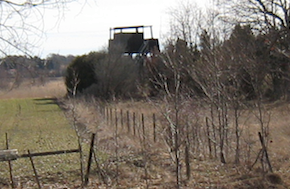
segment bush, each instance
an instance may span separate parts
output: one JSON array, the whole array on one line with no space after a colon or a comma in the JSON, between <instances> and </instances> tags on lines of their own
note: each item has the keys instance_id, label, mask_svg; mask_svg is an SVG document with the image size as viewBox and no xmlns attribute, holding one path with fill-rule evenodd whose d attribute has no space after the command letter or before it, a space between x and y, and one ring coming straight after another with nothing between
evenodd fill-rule
<instances>
[{"instance_id":1,"label":"bush","mask_svg":"<svg viewBox=\"0 0 290 189\"><path fill-rule=\"evenodd\" d=\"M67 89L68 94L71 95L76 95L77 93L81 93L85 89L98 82L95 76L95 71L94 71L96 64L106 57L106 53L102 52L92 52L87 55L79 56L75 58L73 62L69 65L66 71L65 82Z\"/></svg>"},{"instance_id":2,"label":"bush","mask_svg":"<svg viewBox=\"0 0 290 189\"><path fill-rule=\"evenodd\" d=\"M99 62L95 66L95 76L98 82L85 91L96 96L96 97L108 100L115 98L123 98L136 97L139 78L139 64L133 59L129 57L115 55L111 55Z\"/></svg>"},{"instance_id":3,"label":"bush","mask_svg":"<svg viewBox=\"0 0 290 189\"><path fill-rule=\"evenodd\" d=\"M115 97L119 98L136 97L138 90L139 72L141 64L135 60L128 56L124 56L120 54L116 55L109 55L104 52L92 52L87 55L80 56L76 57L74 61L68 66L66 73L65 83L67 88L68 95L75 95L80 93L88 95L93 95L99 98L106 99L106 100L115 98Z\"/></svg>"}]
</instances>

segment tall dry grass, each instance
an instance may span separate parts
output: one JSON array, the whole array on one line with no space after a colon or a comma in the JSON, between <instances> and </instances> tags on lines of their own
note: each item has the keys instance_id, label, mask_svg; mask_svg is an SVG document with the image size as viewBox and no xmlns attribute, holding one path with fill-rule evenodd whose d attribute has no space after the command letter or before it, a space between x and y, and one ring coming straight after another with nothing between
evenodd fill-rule
<instances>
[{"instance_id":1,"label":"tall dry grass","mask_svg":"<svg viewBox=\"0 0 290 189\"><path fill-rule=\"evenodd\" d=\"M105 172L112 180L116 177L115 172L114 165L118 163L120 187L135 187L146 188L148 183L150 187L157 188L174 188L174 167L170 153L164 139L165 132L164 127L166 123L156 108L146 101L136 101L133 100L125 102L117 102L106 104L106 108L111 108L112 112L112 121L107 121L106 116L97 118L104 119L102 123L96 125L99 121L95 122L86 116L96 117L92 114L98 113L99 102L84 102L84 106L79 106L80 110L80 117L85 117L86 123L90 130L97 133L97 139L98 149L103 159ZM290 140L289 116L290 106L286 103L274 104L267 105L267 110L271 118L269 123L270 127L270 131L268 151L275 174L268 174L264 175L261 171L260 159L250 171L249 167L253 164L261 148L258 136L259 125L252 110L245 114L242 127L241 147L246 153L247 145L251 145L250 162L242 161L240 165L235 165L231 156L227 164L221 164L218 160L210 159L206 154L201 158L192 153L190 154L191 170L191 179L183 184L185 188L207 188L207 187L228 189L233 188L266 188L270 187L281 188L288 188L290 184L289 168L290 150L288 147ZM132 127L132 112L139 116L136 120L137 128L137 135L133 134L132 130L128 134L125 119L123 129L118 116L118 144L116 144L115 135L115 110L119 117L121 108L126 118L126 111L130 111L130 122ZM152 121L151 116L153 112L157 114L157 143L153 143L152 132ZM145 149L142 141L142 128L140 128L140 115L142 112L145 117L145 127L147 136L145 143ZM185 178L185 166L182 159L182 177ZM234 144L227 146L230 152L234 150ZM118 162L115 158L115 150L118 146ZM206 148L206 144L200 144L200 151ZM245 159L247 158L247 154L241 154ZM144 161L148 164L145 171ZM163 102L160 101L158 105L162 107ZM275 178L282 181L275 183ZM201 118L199 123L204 125Z\"/></svg>"},{"instance_id":2,"label":"tall dry grass","mask_svg":"<svg viewBox=\"0 0 290 189\"><path fill-rule=\"evenodd\" d=\"M62 77L59 78L48 78L45 82L41 81L29 80L22 81L20 85L16 87L14 85L13 81L9 81L6 88L0 88L0 99L23 98L59 98L65 96L66 92L66 88Z\"/></svg>"}]
</instances>

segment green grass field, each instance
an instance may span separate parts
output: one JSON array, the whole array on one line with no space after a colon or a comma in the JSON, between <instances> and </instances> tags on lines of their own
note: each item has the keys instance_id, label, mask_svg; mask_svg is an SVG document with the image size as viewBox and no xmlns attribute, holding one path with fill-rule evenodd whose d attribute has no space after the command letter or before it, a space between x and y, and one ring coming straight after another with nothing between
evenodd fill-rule
<instances>
[{"instance_id":1,"label":"green grass field","mask_svg":"<svg viewBox=\"0 0 290 189\"><path fill-rule=\"evenodd\" d=\"M53 99L4 99L0 101L0 149L6 149L6 144L5 133L8 133L9 143L9 149L17 149L19 154L26 154L29 149L31 153L37 152L41 152L61 150L78 149L76 132L69 123L62 111ZM47 178L47 175L59 175L56 178L45 181L45 179L41 182L53 182L54 179L60 180L75 179L68 172L77 172L79 169L79 156L78 152L73 154L57 155L38 157L34 157L35 165L40 176ZM14 177L21 181L25 177L29 177L33 176L33 170L29 158L22 158L15 161L12 161ZM8 166L8 162L0 162L0 182L9 178ZM64 179L60 179L59 177L65 177Z\"/></svg>"}]
</instances>

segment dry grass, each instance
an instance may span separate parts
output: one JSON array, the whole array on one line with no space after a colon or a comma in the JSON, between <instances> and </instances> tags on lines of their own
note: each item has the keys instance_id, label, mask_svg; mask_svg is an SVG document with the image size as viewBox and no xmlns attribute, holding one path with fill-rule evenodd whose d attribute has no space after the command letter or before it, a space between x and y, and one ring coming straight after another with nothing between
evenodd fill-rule
<instances>
[{"instance_id":1,"label":"dry grass","mask_svg":"<svg viewBox=\"0 0 290 189\"><path fill-rule=\"evenodd\" d=\"M74 106L78 125L82 127L86 142L89 142L90 132L97 132L96 148L97 158L101 171L97 167L95 161L92 166L92 173L90 183L86 188L135 188L166 189L175 188L175 182L174 163L170 154L168 146L164 142L164 122L161 117L157 116L157 127L158 139L156 143L153 141L152 130L152 112L158 113L161 110L144 101L130 101L105 104L97 102L79 99L74 102L70 100L64 101L64 107L67 111L67 115L70 116L72 105ZM270 158L275 174L262 175L259 161L250 172L248 168L254 161L260 148L257 133L259 126L252 113L245 114L243 124L242 141L252 142L251 160L248 164L243 161L241 165L237 166L230 161L228 164L222 164L217 160L209 159L207 155L203 156L199 156L195 154L191 154L191 179L187 180L183 175L183 188L212 188L216 189L220 188L227 189L235 188L246 189L254 188L258 189L263 188L290 188L290 177L289 173L290 161L290 148L288 147L290 142L290 116L289 118L290 106L288 103L268 104L271 113L270 126L270 135L269 152ZM19 88L8 93L2 93L0 98L12 98L64 96L65 90L62 80L46 83L45 87L41 86L37 87L33 86ZM123 128L120 123L120 111L122 108L124 117L129 110L131 119L132 119L132 112L136 112L136 135L133 134L132 125L132 121L130 124L130 134L128 132L125 118L123 121ZM100 112L104 106L112 108L113 116L113 120L108 122L105 114ZM140 117L142 112L145 118L146 132L146 142L142 141L142 131ZM116 134L115 116L114 112L116 107L118 118L118 131ZM65 183L66 188L76 188L74 183ZM185 166L182 162L182 172L185 176ZM190 109L197 114L202 114L194 109ZM163 102L159 102L159 108ZM49 187L58 188L51 185Z\"/></svg>"},{"instance_id":2,"label":"dry grass","mask_svg":"<svg viewBox=\"0 0 290 189\"><path fill-rule=\"evenodd\" d=\"M103 106L99 107L100 103L90 101L86 103L82 102L78 105L80 122L85 122L88 130L97 133L97 148L100 154L99 159L103 162L102 166L102 170L108 181L107 186L99 179L98 186L113 188L175 188L175 179L174 164L168 148L163 139L164 132L162 125L164 123L160 117L157 118L158 128L158 140L155 144L153 140L152 121L151 116L154 111L158 115L158 110L148 103L143 101L132 101L112 103L108 105L112 110L112 120L107 120L105 115L99 113ZM209 159L206 155L201 157L191 154L191 180L186 180L184 163L181 164L183 176L182 181L183 188L222 188L226 189L237 188L243 189L254 188L290 188L289 166L290 150L287 145L290 141L288 119L288 113L289 109L287 103L271 108L271 118L270 123L271 131L269 149L270 158L275 174L270 174L266 175L262 174L259 161L250 171L248 168L254 161L260 149L260 145L257 135L259 128L253 114L248 114L245 122L246 126L243 126L243 136L242 140L252 140L251 162L248 163L244 162L238 166L234 164L229 159L228 164L222 164L217 160ZM127 110L130 112L130 132L128 133L126 120L123 120L123 126L121 126L120 113L122 108L124 118ZM146 134L146 142L141 141L143 140L140 116L142 112L145 116ZM132 125L132 112L136 112L136 135L133 134ZM116 142L116 135L115 110L117 112L118 126ZM92 121L98 116L98 122ZM95 183L91 183L90 187L94 187ZM97 167L94 168L97 174Z\"/></svg>"},{"instance_id":3,"label":"dry grass","mask_svg":"<svg viewBox=\"0 0 290 189\"><path fill-rule=\"evenodd\" d=\"M24 81L22 82L20 86L17 87L13 87L13 82L10 82L8 87L4 89L0 89L0 99L7 99L16 98L14 99L21 98L44 98L57 97L55 98L63 97L66 93L66 89L65 87L63 78L51 78L51 79L43 83L38 82L30 80Z\"/></svg>"}]
</instances>

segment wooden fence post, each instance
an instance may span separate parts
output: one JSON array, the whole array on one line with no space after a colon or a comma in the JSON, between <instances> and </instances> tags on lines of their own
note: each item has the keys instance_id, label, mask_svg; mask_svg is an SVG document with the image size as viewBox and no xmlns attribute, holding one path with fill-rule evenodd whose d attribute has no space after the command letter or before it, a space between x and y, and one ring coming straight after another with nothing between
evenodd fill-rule
<instances>
[{"instance_id":1,"label":"wooden fence post","mask_svg":"<svg viewBox=\"0 0 290 189\"><path fill-rule=\"evenodd\" d=\"M210 118L206 117L206 129L207 137L209 152L209 157L212 158L212 150L211 137L210 132L209 119Z\"/></svg>"},{"instance_id":2,"label":"wooden fence post","mask_svg":"<svg viewBox=\"0 0 290 189\"><path fill-rule=\"evenodd\" d=\"M114 113L115 111L115 127L118 132L117 128L118 130L118 117L117 110L116 107Z\"/></svg>"},{"instance_id":3,"label":"wooden fence post","mask_svg":"<svg viewBox=\"0 0 290 189\"><path fill-rule=\"evenodd\" d=\"M91 165L92 158L94 145L95 136L95 132L94 134L93 132L91 140L90 149L88 161L87 170L85 177L84 185L86 186L87 185L89 181L89 177Z\"/></svg>"},{"instance_id":4,"label":"wooden fence post","mask_svg":"<svg viewBox=\"0 0 290 189\"><path fill-rule=\"evenodd\" d=\"M133 114L133 133L135 137L136 131L136 116L134 111Z\"/></svg>"},{"instance_id":5,"label":"wooden fence post","mask_svg":"<svg viewBox=\"0 0 290 189\"><path fill-rule=\"evenodd\" d=\"M155 113L153 113L153 139L155 143L156 141L156 120Z\"/></svg>"},{"instance_id":6,"label":"wooden fence post","mask_svg":"<svg viewBox=\"0 0 290 189\"><path fill-rule=\"evenodd\" d=\"M186 171L187 178L189 181L191 173L190 164L189 150L189 146L188 142L186 142L185 147L185 157Z\"/></svg>"},{"instance_id":7,"label":"wooden fence post","mask_svg":"<svg viewBox=\"0 0 290 189\"><path fill-rule=\"evenodd\" d=\"M115 108L115 147L116 163L116 182L118 186L119 180L119 148L118 133L118 118L117 111Z\"/></svg>"},{"instance_id":8,"label":"wooden fence post","mask_svg":"<svg viewBox=\"0 0 290 189\"><path fill-rule=\"evenodd\" d=\"M12 166L11 161L8 161L9 171L10 176L11 186L13 188L15 188L15 185L12 172ZM5 133L6 143L6 148L8 151L9 147L8 133Z\"/></svg>"},{"instance_id":9,"label":"wooden fence post","mask_svg":"<svg viewBox=\"0 0 290 189\"><path fill-rule=\"evenodd\" d=\"M39 179L35 166L31 155L29 150L28 149L28 154L31 162L35 177L37 184L39 189L41 189L41 187Z\"/></svg>"},{"instance_id":10,"label":"wooden fence post","mask_svg":"<svg viewBox=\"0 0 290 189\"><path fill-rule=\"evenodd\" d=\"M145 137L146 139L145 132L145 123L144 118L145 120L144 115L142 112L141 117L141 122L142 130L143 138L143 142L145 142Z\"/></svg>"},{"instance_id":11,"label":"wooden fence post","mask_svg":"<svg viewBox=\"0 0 290 189\"><path fill-rule=\"evenodd\" d=\"M123 110L121 108L120 113L121 128L123 129L124 126L123 121Z\"/></svg>"},{"instance_id":12,"label":"wooden fence post","mask_svg":"<svg viewBox=\"0 0 290 189\"><path fill-rule=\"evenodd\" d=\"M110 108L110 114L109 112L110 116L109 115L110 119L110 125L113 125L113 114L112 116L113 112L112 114L112 108Z\"/></svg>"},{"instance_id":13,"label":"wooden fence post","mask_svg":"<svg viewBox=\"0 0 290 189\"><path fill-rule=\"evenodd\" d=\"M128 109L126 113L127 123L127 130L129 134L130 132L130 117Z\"/></svg>"},{"instance_id":14,"label":"wooden fence post","mask_svg":"<svg viewBox=\"0 0 290 189\"><path fill-rule=\"evenodd\" d=\"M109 110L107 106L105 112L106 112L105 114L105 118L108 125L109 122Z\"/></svg>"}]
</instances>

